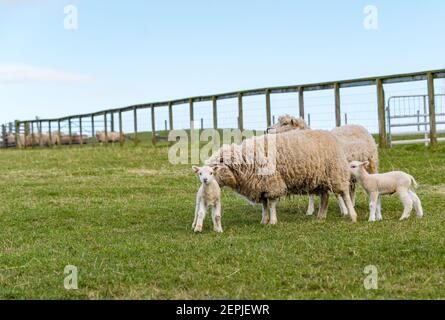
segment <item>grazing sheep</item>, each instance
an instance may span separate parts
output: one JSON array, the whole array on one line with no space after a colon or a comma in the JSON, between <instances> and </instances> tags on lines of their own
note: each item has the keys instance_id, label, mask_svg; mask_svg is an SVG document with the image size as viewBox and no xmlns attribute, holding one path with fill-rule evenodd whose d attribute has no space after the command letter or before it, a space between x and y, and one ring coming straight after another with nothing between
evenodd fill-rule
<instances>
[{"instance_id":1,"label":"grazing sheep","mask_svg":"<svg viewBox=\"0 0 445 320\"><path fill-rule=\"evenodd\" d=\"M96 133L96 137L97 141L101 143L106 142L114 143L115 142L120 142L121 140L121 136L120 132L116 132L112 131L105 133L105 131L99 131ZM124 134L122 134L122 138L124 141L125 137Z\"/></svg>"},{"instance_id":2,"label":"grazing sheep","mask_svg":"<svg viewBox=\"0 0 445 320\"><path fill-rule=\"evenodd\" d=\"M369 173L378 173L378 148L372 136L364 127L357 125L345 125L343 126L334 128L331 132L340 144L345 154L348 161L358 160L361 161L368 161L370 164L368 168ZM293 130L306 130L311 129L302 118L298 118L288 115L279 116L278 122L273 126L268 128L267 132L272 133L281 133ZM310 195L307 215L312 215L314 211L314 195ZM354 205L355 203L355 181L351 180L351 199ZM346 212L341 208L343 207L340 203L340 207L344 215Z\"/></svg>"},{"instance_id":3,"label":"grazing sheep","mask_svg":"<svg viewBox=\"0 0 445 320\"><path fill-rule=\"evenodd\" d=\"M350 169L351 173L368 194L370 203L370 214L369 221L382 220L380 201L380 195L392 194L397 193L399 196L404 206L404 210L400 220L408 219L414 205L418 217L423 217L423 211L420 200L412 189L413 187L417 187L417 184L414 178L410 175L404 172L396 171L380 174L369 174L364 168L369 165L368 161L361 162L359 161L352 161L350 164Z\"/></svg>"},{"instance_id":4,"label":"grazing sheep","mask_svg":"<svg viewBox=\"0 0 445 320\"><path fill-rule=\"evenodd\" d=\"M208 166L201 167L193 166L192 168L194 172L198 174L201 184L196 197L196 207L194 220L192 226L195 232L201 232L203 227L203 222L208 208L212 208L212 218L214 229L214 231L219 233L223 232L221 224L221 212L220 191L220 187L213 174L213 168Z\"/></svg>"},{"instance_id":5,"label":"grazing sheep","mask_svg":"<svg viewBox=\"0 0 445 320\"><path fill-rule=\"evenodd\" d=\"M319 218L326 218L329 192L335 193L340 199L344 200L345 210L349 213L352 221L356 223L356 214L349 195L349 188L350 174L347 160L338 143L330 132L318 130L294 130L278 135L266 135L247 139L240 145L224 145L207 160L205 164L214 167L214 173L220 186L227 186L254 203L261 203L263 207L263 216L262 223L277 224L275 205L279 198L296 194L321 194L321 200L319 212ZM267 218L267 210L270 209L270 223Z\"/></svg>"}]
</instances>

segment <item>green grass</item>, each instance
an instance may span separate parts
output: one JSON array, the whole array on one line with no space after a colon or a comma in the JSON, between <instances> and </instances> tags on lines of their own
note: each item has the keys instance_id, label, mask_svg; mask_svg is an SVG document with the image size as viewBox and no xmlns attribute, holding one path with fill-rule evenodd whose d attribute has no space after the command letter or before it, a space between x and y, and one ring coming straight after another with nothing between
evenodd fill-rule
<instances>
[{"instance_id":1,"label":"green grass","mask_svg":"<svg viewBox=\"0 0 445 320\"><path fill-rule=\"evenodd\" d=\"M417 220L414 213L410 221L398 222L403 208L396 196L383 198L383 222L367 223L367 200L361 189L357 201L359 221L355 226L341 216L335 200L331 199L327 221L321 222L304 216L308 197L295 197L281 201L278 206L279 224L273 227L260 225L261 209L248 204L228 190L222 192L224 234L214 234L208 216L203 234L194 234L190 229L193 218L196 192L199 184L189 165L171 165L167 159L167 145L154 148L147 144L137 146L103 146L0 151L0 298L7 299L116 299L196 299L201 298L264 299L369 299L410 298L445 299L445 146L433 151L420 146L397 147L381 152L381 171L400 169L411 173L421 185L417 192L424 203L425 217ZM77 266L79 273L79 290L64 290L64 267L69 264ZM368 265L376 265L379 273L378 290L365 290L363 269Z\"/></svg>"}]
</instances>

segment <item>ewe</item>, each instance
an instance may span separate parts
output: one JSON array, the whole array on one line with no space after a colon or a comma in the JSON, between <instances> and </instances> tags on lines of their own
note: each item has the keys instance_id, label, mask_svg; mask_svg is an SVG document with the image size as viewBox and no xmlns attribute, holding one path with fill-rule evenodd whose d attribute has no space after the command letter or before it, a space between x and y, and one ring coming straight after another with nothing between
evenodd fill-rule
<instances>
[{"instance_id":1,"label":"ewe","mask_svg":"<svg viewBox=\"0 0 445 320\"><path fill-rule=\"evenodd\" d=\"M195 232L201 232L203 227L203 222L208 208L212 208L212 218L214 229L214 231L219 233L223 232L221 224L221 212L220 191L220 187L213 174L213 168L207 166L201 167L193 166L192 168L194 172L198 174L201 184L197 194L196 201L195 217L192 226Z\"/></svg>"},{"instance_id":2,"label":"ewe","mask_svg":"<svg viewBox=\"0 0 445 320\"><path fill-rule=\"evenodd\" d=\"M418 217L423 217L423 211L420 200L411 188L418 186L414 178L410 175L404 172L396 171L380 174L369 174L364 168L369 165L368 161L363 162L355 161L350 162L350 169L351 173L368 194L370 203L370 214L369 221L382 220L380 201L380 195L392 194L397 193L399 196L404 206L404 210L400 220L408 219L414 205Z\"/></svg>"},{"instance_id":3,"label":"ewe","mask_svg":"<svg viewBox=\"0 0 445 320\"><path fill-rule=\"evenodd\" d=\"M345 154L348 161L358 160L361 161L368 161L370 164L368 168L368 173L377 173L378 169L378 148L372 136L364 127L357 125L345 125L331 130L332 135L336 138ZM302 118L298 118L288 115L279 116L278 122L267 130L268 133L274 134L286 132L292 130L309 130L310 128ZM314 211L314 195L310 195L309 199L309 203L307 211L307 215L312 215ZM351 181L351 199L354 205L355 203L355 181ZM340 209L345 216L347 213L343 208L342 204L340 202Z\"/></svg>"}]
</instances>

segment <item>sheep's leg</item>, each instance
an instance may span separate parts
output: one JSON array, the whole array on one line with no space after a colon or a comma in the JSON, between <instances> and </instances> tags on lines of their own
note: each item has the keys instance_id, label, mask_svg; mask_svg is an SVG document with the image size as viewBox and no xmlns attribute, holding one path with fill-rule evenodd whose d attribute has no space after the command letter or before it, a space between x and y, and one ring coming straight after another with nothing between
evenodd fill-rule
<instances>
[{"instance_id":1,"label":"sheep's leg","mask_svg":"<svg viewBox=\"0 0 445 320\"><path fill-rule=\"evenodd\" d=\"M307 209L306 215L311 216L313 215L315 208L314 210L315 195L311 194L309 196L308 208Z\"/></svg>"},{"instance_id":2,"label":"sheep's leg","mask_svg":"<svg viewBox=\"0 0 445 320\"><path fill-rule=\"evenodd\" d=\"M277 200L269 200L270 212L270 225L274 225L277 224L277 219L276 208Z\"/></svg>"},{"instance_id":3,"label":"sheep's leg","mask_svg":"<svg viewBox=\"0 0 445 320\"><path fill-rule=\"evenodd\" d=\"M413 207L413 201L407 189L401 189L403 190L398 190L399 196L404 206L404 210L400 220L404 220L408 218L409 218L411 212Z\"/></svg>"},{"instance_id":4,"label":"sheep's leg","mask_svg":"<svg viewBox=\"0 0 445 320\"><path fill-rule=\"evenodd\" d=\"M206 213L206 207L202 204L200 204L198 211L198 213L196 225L194 229L194 232L201 232L203 228L203 223Z\"/></svg>"},{"instance_id":5,"label":"sheep's leg","mask_svg":"<svg viewBox=\"0 0 445 320\"><path fill-rule=\"evenodd\" d=\"M352 203L352 204L355 208L356 202L356 185L355 183L351 183L350 186L350 195Z\"/></svg>"},{"instance_id":6,"label":"sheep's leg","mask_svg":"<svg viewBox=\"0 0 445 320\"><path fill-rule=\"evenodd\" d=\"M378 197L377 204L376 215L376 219L377 221L381 221L382 220L381 207L381 200L382 196L380 194Z\"/></svg>"},{"instance_id":7,"label":"sheep's leg","mask_svg":"<svg viewBox=\"0 0 445 320\"><path fill-rule=\"evenodd\" d=\"M370 209L369 222L373 222L376 221L376 213L378 205L379 193L377 192L371 192L369 195L369 207Z\"/></svg>"},{"instance_id":8,"label":"sheep's leg","mask_svg":"<svg viewBox=\"0 0 445 320\"><path fill-rule=\"evenodd\" d=\"M351 200L350 195L348 191L344 192L343 191L341 195L344 201L348 211L349 215L350 216L353 223L356 223L357 221L357 215Z\"/></svg>"},{"instance_id":9,"label":"sheep's leg","mask_svg":"<svg viewBox=\"0 0 445 320\"><path fill-rule=\"evenodd\" d=\"M267 199L262 201L262 219L261 224L266 225L269 223L269 214L268 201Z\"/></svg>"},{"instance_id":10,"label":"sheep's leg","mask_svg":"<svg viewBox=\"0 0 445 320\"><path fill-rule=\"evenodd\" d=\"M325 219L327 215L328 203L329 197L329 193L327 192L322 192L320 195L320 203L318 215L318 219Z\"/></svg>"},{"instance_id":11,"label":"sheep's leg","mask_svg":"<svg viewBox=\"0 0 445 320\"><path fill-rule=\"evenodd\" d=\"M213 207L212 208L212 218L214 229L215 232L222 233L223 231L221 223L221 203L219 202Z\"/></svg>"},{"instance_id":12,"label":"sheep's leg","mask_svg":"<svg viewBox=\"0 0 445 320\"><path fill-rule=\"evenodd\" d=\"M348 215L348 211L343 199L340 195L336 194L336 196L340 209L341 212L343 216L347 216Z\"/></svg>"},{"instance_id":13,"label":"sheep's leg","mask_svg":"<svg viewBox=\"0 0 445 320\"><path fill-rule=\"evenodd\" d=\"M408 190L409 193L414 204L414 206L416 213L419 218L423 217L423 210L420 199L419 198L412 190Z\"/></svg>"}]
</instances>

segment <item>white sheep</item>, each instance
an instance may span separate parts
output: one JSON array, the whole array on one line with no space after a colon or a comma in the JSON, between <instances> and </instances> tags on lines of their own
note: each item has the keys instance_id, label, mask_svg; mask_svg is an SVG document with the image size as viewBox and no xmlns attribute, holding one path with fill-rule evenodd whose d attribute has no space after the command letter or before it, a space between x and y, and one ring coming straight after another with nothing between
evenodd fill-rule
<instances>
[{"instance_id":1,"label":"white sheep","mask_svg":"<svg viewBox=\"0 0 445 320\"><path fill-rule=\"evenodd\" d=\"M192 166L193 171L198 175L201 182L201 185L197 193L195 215L192 228L196 232L201 232L203 227L203 222L208 208L212 208L212 218L214 229L214 231L219 233L223 232L221 224L221 210L220 191L220 187L214 176L212 167L206 166L200 167L196 166Z\"/></svg>"},{"instance_id":2,"label":"white sheep","mask_svg":"<svg viewBox=\"0 0 445 320\"><path fill-rule=\"evenodd\" d=\"M350 164L350 168L351 174L355 177L357 181L365 190L369 196L370 214L369 221L382 220L380 200L380 195L392 194L397 193L404 206L404 210L400 220L408 219L414 205L418 217L423 217L423 211L420 199L411 188L418 186L414 178L410 175L404 172L396 171L380 174L369 174L364 168L369 165L368 161L361 162L359 161L352 161Z\"/></svg>"}]
</instances>

